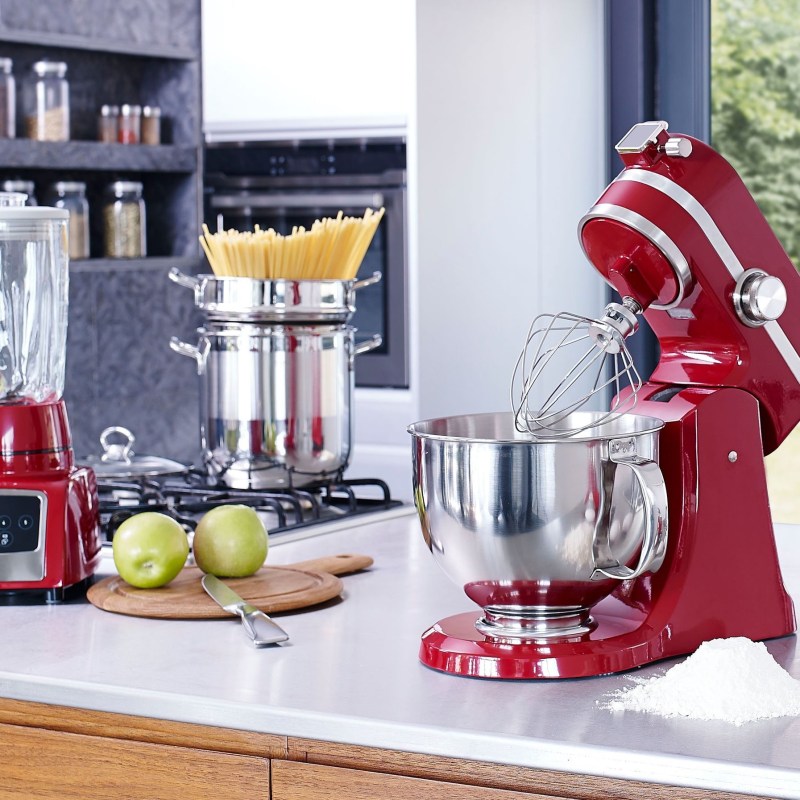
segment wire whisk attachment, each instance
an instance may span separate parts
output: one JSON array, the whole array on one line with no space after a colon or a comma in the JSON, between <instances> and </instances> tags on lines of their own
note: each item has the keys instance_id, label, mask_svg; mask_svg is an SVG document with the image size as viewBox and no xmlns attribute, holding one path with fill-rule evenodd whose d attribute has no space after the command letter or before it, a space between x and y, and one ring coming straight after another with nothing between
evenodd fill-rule
<instances>
[{"instance_id":1,"label":"wire whisk attachment","mask_svg":"<svg viewBox=\"0 0 800 800\"><path fill-rule=\"evenodd\" d=\"M568 437L611 420L634 409L642 382L624 339L636 330L642 308L633 298L625 297L622 303L609 303L600 319L594 319L567 312L539 315L533 320L512 377L511 400L517 430L548 438ZM590 407L596 404L602 413L571 415L584 410L598 411ZM613 398L609 407L608 389L613 389ZM621 396L626 386L631 389Z\"/></svg>"}]
</instances>

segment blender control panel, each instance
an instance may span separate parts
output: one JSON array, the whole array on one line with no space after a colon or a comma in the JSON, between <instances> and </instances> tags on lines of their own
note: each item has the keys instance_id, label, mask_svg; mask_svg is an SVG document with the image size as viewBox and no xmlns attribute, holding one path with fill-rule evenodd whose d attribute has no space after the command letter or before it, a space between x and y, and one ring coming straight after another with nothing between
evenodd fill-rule
<instances>
[{"instance_id":1,"label":"blender control panel","mask_svg":"<svg viewBox=\"0 0 800 800\"><path fill-rule=\"evenodd\" d=\"M42 502L40 497L36 495L6 495L0 497L0 553L34 551L38 548L40 527L42 520Z\"/></svg>"},{"instance_id":2,"label":"blender control panel","mask_svg":"<svg viewBox=\"0 0 800 800\"><path fill-rule=\"evenodd\" d=\"M19 489L1 489L0 494L0 582L23 581L38 581L44 577L44 545L47 510L47 495L42 492Z\"/></svg>"}]
</instances>

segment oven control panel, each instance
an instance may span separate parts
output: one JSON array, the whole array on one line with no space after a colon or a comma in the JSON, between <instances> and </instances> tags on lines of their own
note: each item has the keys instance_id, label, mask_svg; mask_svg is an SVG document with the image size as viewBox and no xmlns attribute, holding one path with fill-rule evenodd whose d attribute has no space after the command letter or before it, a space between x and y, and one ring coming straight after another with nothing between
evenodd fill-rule
<instances>
[{"instance_id":1,"label":"oven control panel","mask_svg":"<svg viewBox=\"0 0 800 800\"><path fill-rule=\"evenodd\" d=\"M44 535L46 516L47 497L44 493L27 490L8 490L0 490L0 581L18 581L41 580L44 572Z\"/></svg>"}]
</instances>

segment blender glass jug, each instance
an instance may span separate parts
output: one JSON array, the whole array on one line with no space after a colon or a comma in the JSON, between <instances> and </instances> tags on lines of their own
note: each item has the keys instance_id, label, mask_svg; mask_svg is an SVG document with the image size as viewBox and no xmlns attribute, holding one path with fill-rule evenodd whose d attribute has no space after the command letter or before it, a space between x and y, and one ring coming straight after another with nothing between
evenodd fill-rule
<instances>
[{"instance_id":1,"label":"blender glass jug","mask_svg":"<svg viewBox=\"0 0 800 800\"><path fill-rule=\"evenodd\" d=\"M53 402L61 398L64 388L68 298L68 211L49 207L25 207L25 194L0 193L0 404Z\"/></svg>"}]
</instances>

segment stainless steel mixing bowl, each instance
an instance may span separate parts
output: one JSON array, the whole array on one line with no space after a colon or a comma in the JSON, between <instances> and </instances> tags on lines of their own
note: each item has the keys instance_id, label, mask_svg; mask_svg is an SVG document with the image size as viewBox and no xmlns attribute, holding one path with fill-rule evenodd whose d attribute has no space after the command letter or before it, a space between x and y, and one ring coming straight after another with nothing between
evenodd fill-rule
<instances>
[{"instance_id":1,"label":"stainless steel mixing bowl","mask_svg":"<svg viewBox=\"0 0 800 800\"><path fill-rule=\"evenodd\" d=\"M416 423L407 428L413 439L413 478L414 496L425 540L440 567L485 611L477 626L482 633L503 638L572 637L593 629L589 609L612 592L620 581L657 569L663 561L667 536L667 500L663 477L658 466L658 435L664 423L656 418L626 414L595 428L591 423L602 415L583 411L564 420L565 427L587 428L577 435L549 440L516 430L511 412L446 417Z\"/></svg>"}]
</instances>

